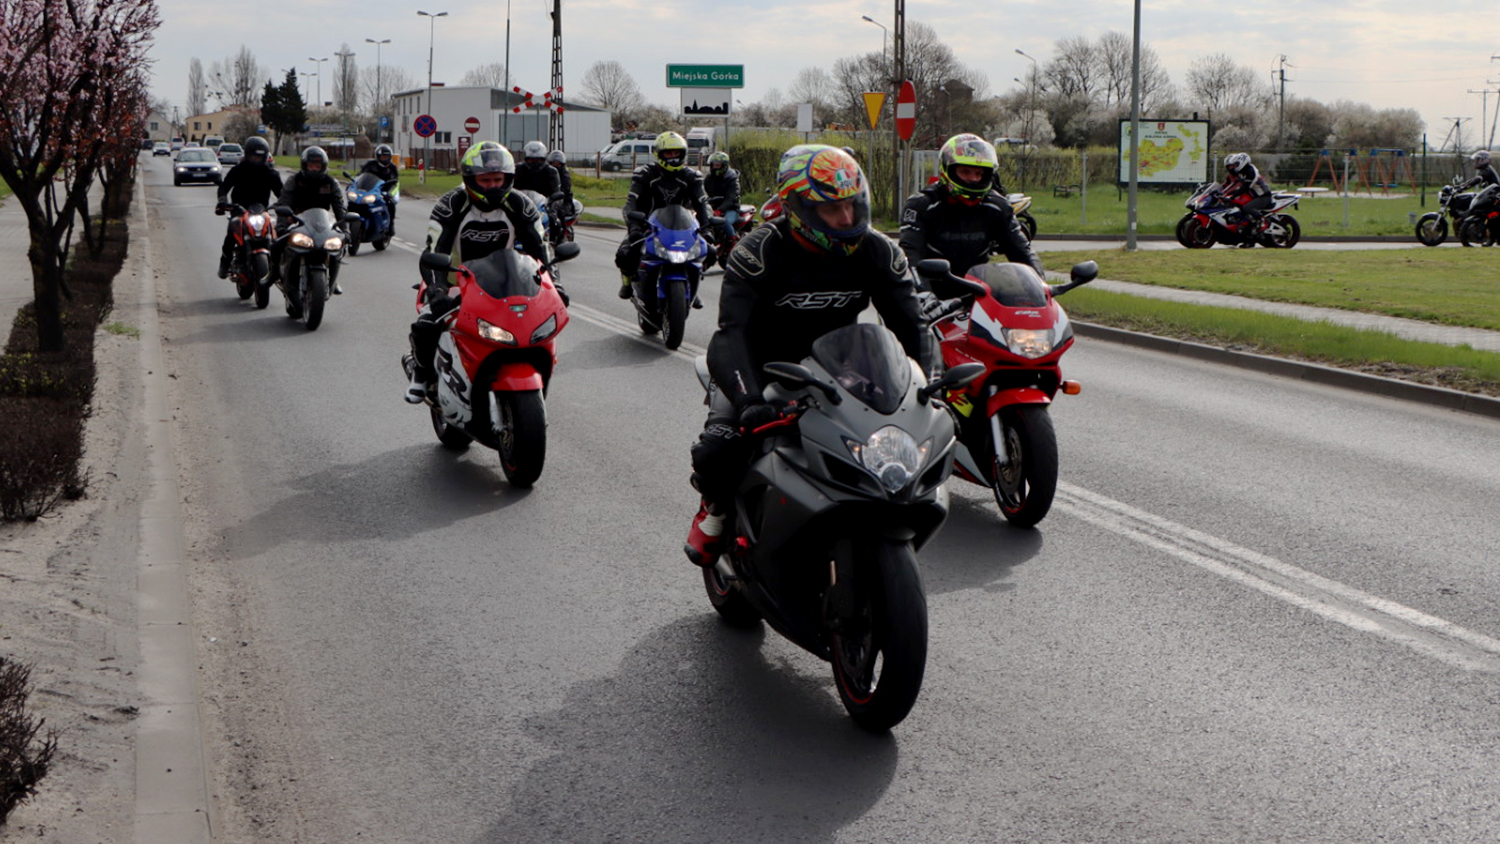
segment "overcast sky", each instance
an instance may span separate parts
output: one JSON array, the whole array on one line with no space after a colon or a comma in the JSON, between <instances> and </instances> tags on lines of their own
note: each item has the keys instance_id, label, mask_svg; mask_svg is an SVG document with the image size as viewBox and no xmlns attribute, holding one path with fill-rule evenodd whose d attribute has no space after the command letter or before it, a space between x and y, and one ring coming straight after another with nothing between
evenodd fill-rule
<instances>
[{"instance_id":1,"label":"overcast sky","mask_svg":"<svg viewBox=\"0 0 1500 844\"><path fill-rule=\"evenodd\" d=\"M1270 79L1281 55L1287 57L1287 94L1329 102L1346 99L1382 108L1415 108L1424 119L1431 147L1440 145L1460 116L1472 147L1482 118L1494 121L1500 96L1467 92L1500 89L1500 39L1496 4L1465 0L1427 5L1403 0L1251 0L1247 2L1142 0L1142 40L1158 52L1174 84L1182 86L1193 59L1221 52ZM375 65L377 51L364 39L392 39L379 50L382 64L403 66L418 81L426 81L430 27L436 27L432 79L454 85L469 68L505 59L509 7L511 83L539 93L550 84L551 0L454 0L427 6L395 0L278 0L256 5L179 0L158 0L164 22L156 38L153 95L185 104L189 61L199 57L205 69L247 46L278 83L289 66L311 73L320 67L311 58L330 57L348 43L361 68ZM676 108L677 92L665 86L665 64L743 64L746 86L735 95L748 105L774 87L786 92L798 70L812 65L830 69L836 59L882 49L882 30L860 18L864 14L892 28L894 3L871 0L758 0L749 3L718 0L563 0L565 90L576 91L585 68L598 59L618 60L631 72L648 100ZM987 75L991 94L1014 89L1031 67L1017 47L1046 64L1058 39L1115 31L1131 35L1134 6L1124 0L907 0L906 18L931 25L963 63ZM331 99L331 61L322 65L323 99ZM432 22L416 10L450 13Z\"/></svg>"}]
</instances>

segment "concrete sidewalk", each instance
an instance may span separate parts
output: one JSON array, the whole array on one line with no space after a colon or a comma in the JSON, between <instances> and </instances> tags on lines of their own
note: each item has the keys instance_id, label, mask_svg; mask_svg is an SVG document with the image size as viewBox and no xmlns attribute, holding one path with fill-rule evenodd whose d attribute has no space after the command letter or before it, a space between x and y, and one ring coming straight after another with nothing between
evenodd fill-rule
<instances>
[{"instance_id":1,"label":"concrete sidewalk","mask_svg":"<svg viewBox=\"0 0 1500 844\"><path fill-rule=\"evenodd\" d=\"M19 202L12 196L6 196L0 203L0 345L7 341L17 313L21 307L34 300L33 276L28 255L30 240L26 216Z\"/></svg>"}]
</instances>

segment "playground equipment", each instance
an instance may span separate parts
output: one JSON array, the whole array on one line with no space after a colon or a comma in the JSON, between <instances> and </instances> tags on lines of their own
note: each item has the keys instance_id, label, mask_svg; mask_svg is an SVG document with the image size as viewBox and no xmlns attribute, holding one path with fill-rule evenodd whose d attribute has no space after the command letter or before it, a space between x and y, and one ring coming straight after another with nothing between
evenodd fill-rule
<instances>
[{"instance_id":1,"label":"playground equipment","mask_svg":"<svg viewBox=\"0 0 1500 844\"><path fill-rule=\"evenodd\" d=\"M1314 186L1319 180L1319 174L1326 168L1328 181L1335 192L1360 192L1360 188L1352 186L1349 182L1362 186L1363 191L1373 195L1377 189L1384 195L1389 196L1392 188L1408 187L1414 193L1418 190L1409 152L1398 148L1371 148L1363 154L1356 147L1339 150L1321 149L1306 186ZM1345 158L1350 166L1346 167L1335 156Z\"/></svg>"}]
</instances>

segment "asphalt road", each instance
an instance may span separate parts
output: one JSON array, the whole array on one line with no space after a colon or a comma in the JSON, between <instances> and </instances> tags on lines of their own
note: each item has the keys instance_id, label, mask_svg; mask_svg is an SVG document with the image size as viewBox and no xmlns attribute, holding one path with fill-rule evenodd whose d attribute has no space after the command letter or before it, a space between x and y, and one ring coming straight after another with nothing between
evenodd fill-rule
<instances>
[{"instance_id":1,"label":"asphalt road","mask_svg":"<svg viewBox=\"0 0 1500 844\"><path fill-rule=\"evenodd\" d=\"M955 484L950 522L921 556L933 631L925 686L913 714L888 737L870 737L846 722L825 665L771 633L745 634L720 625L680 547L695 506L687 455L704 413L689 358L712 333L716 272L678 354L638 335L628 305L614 298L613 240L579 229L585 255L565 268L574 319L560 337L561 365L548 398L549 458L542 480L529 492L508 487L492 452L442 450L423 410L404 405L399 360L413 313L414 247L427 205L407 202L391 250L350 258L320 330L309 333L283 315L279 295L257 312L212 274L223 229L209 188L172 188L162 161L145 165L175 411L210 751L225 841L801 841L1471 841L1500 839L1500 727L1500 525L1500 423L1101 343L1081 342L1064 364L1085 391L1055 406L1064 481L1055 510L1035 531L1009 529L980 488Z\"/></svg>"}]
</instances>

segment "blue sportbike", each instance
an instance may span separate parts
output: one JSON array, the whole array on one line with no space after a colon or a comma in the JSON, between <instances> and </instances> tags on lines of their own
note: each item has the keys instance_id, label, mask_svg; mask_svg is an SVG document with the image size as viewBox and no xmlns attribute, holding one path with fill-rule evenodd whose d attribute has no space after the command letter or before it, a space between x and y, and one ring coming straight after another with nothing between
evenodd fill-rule
<instances>
[{"instance_id":1,"label":"blue sportbike","mask_svg":"<svg viewBox=\"0 0 1500 844\"><path fill-rule=\"evenodd\" d=\"M389 244L394 234L390 208L387 203L387 195L391 204L399 202L399 181L386 181L371 173L365 172L353 177L346 172L344 177L353 179L347 189L347 203L349 211L356 213L361 217L359 224L351 226L348 241L348 254L356 255L362 243L369 243L377 250L384 250Z\"/></svg>"},{"instance_id":2,"label":"blue sportbike","mask_svg":"<svg viewBox=\"0 0 1500 844\"><path fill-rule=\"evenodd\" d=\"M696 215L685 207L674 205L658 209L647 218L640 212L632 212L632 219L648 222L649 230L645 237L641 262L632 285L632 300L636 307L641 330L648 335L662 333L666 348L675 350L682 343L687 314L695 299L710 246L700 233Z\"/></svg>"}]
</instances>

